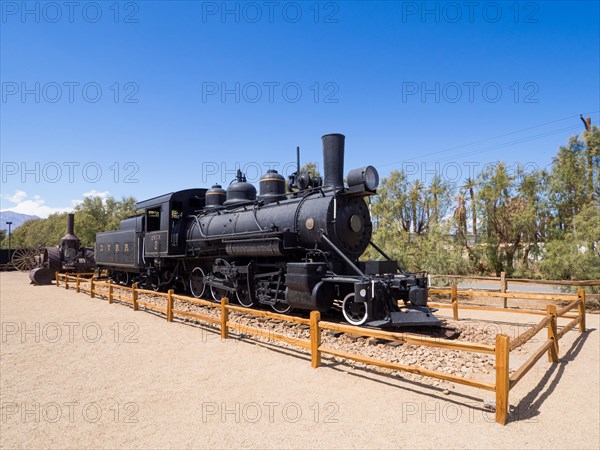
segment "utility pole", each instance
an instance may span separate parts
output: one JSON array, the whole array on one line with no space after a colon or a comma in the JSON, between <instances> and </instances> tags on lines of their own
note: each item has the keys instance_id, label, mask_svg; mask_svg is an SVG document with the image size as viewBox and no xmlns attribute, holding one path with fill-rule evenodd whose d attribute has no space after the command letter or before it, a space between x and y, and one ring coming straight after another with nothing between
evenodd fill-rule
<instances>
[{"instance_id":1,"label":"utility pole","mask_svg":"<svg viewBox=\"0 0 600 450\"><path fill-rule=\"evenodd\" d=\"M11 229L12 221L6 221L8 222L4 222L8 225L8 262L10 265L11 259Z\"/></svg>"},{"instance_id":2,"label":"utility pole","mask_svg":"<svg viewBox=\"0 0 600 450\"><path fill-rule=\"evenodd\" d=\"M590 139L589 139L592 128L591 123L591 117L585 118L580 113L580 118L584 125L586 131L584 134L587 147L586 151L587 163L587 183L588 195L593 202L595 196L594 193L594 175L593 164L592 149L589 148L590 144Z\"/></svg>"},{"instance_id":3,"label":"utility pole","mask_svg":"<svg viewBox=\"0 0 600 450\"><path fill-rule=\"evenodd\" d=\"M583 123L586 130L587 131L589 132L591 129L591 117L588 117L586 120L580 113L580 118Z\"/></svg>"}]
</instances>

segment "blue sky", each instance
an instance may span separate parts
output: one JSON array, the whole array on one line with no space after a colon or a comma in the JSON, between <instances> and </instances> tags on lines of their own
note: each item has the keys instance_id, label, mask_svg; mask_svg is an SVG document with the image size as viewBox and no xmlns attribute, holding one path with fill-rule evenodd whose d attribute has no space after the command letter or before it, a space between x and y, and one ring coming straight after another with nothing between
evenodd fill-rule
<instances>
[{"instance_id":1,"label":"blue sky","mask_svg":"<svg viewBox=\"0 0 600 450\"><path fill-rule=\"evenodd\" d=\"M368 164L375 165L383 176L400 167L427 182L437 169L450 181L461 180L497 159L533 168L547 166L558 147L583 128L578 116L582 112L597 125L600 117L600 2L423 2L156 2L2 2L0 40L2 186L1 209L45 216L51 212L70 209L87 194L119 197L132 195L139 200L175 190L229 182L236 167L245 168L251 181L270 166L289 174L295 158L295 146L301 145L303 161L321 161L320 135L337 131L347 136L345 170Z\"/></svg>"}]
</instances>

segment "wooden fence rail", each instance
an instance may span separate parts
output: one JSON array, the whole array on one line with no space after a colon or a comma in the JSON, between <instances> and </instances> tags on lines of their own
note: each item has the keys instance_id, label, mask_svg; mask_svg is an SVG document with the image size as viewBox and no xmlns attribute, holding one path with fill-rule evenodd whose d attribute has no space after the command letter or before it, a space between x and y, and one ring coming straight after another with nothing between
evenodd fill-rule
<instances>
[{"instance_id":1,"label":"wooden fence rail","mask_svg":"<svg viewBox=\"0 0 600 450\"><path fill-rule=\"evenodd\" d=\"M500 277L469 275L438 275L430 274L428 275L429 279L468 280L495 281L500 283L499 289L508 289L508 283L527 284L553 285L556 286L574 286L587 287L600 286L600 280L541 280L517 278L507 278L505 272L501 272Z\"/></svg>"},{"instance_id":2,"label":"wooden fence rail","mask_svg":"<svg viewBox=\"0 0 600 450\"><path fill-rule=\"evenodd\" d=\"M504 292L502 293L478 290L458 290L456 285L453 285L448 288L433 288L429 289L429 293L433 295L449 295L451 303L428 302L429 306L442 309L450 307L453 311L453 317L455 321L459 319L458 309L469 310L476 310L500 312L509 312L522 314L547 315L546 311L534 309L510 308L505 304L501 307L479 305L463 304L459 302L459 297L475 297L508 298L530 300L561 302L567 301L570 303L558 311L558 316L573 319L582 316L585 325L585 292L581 287L576 294L553 294L522 292ZM578 314L565 314L576 306L578 306Z\"/></svg>"},{"instance_id":3,"label":"wooden fence rail","mask_svg":"<svg viewBox=\"0 0 600 450\"><path fill-rule=\"evenodd\" d=\"M173 289L165 293L138 288L136 283L129 287L114 284L110 280L100 281L94 278L86 278L56 272L57 287L61 281L68 290L70 281L75 281L77 292L82 290L82 283L89 283L88 293L92 299L97 295L106 296L111 304L115 299L131 305L134 311L138 311L140 305L148 309L165 314L167 321L173 322L175 316L189 317L218 326L222 339L229 339L229 329L289 344L310 351L312 368L319 368L324 354L399 371L407 372L496 392L496 421L503 425L507 423L509 392L547 351L551 362L558 362L558 340L579 323L579 332L585 331L585 292L581 289L578 293L577 298L559 310L553 305L548 305L543 318L538 324L520 335L512 343L508 335L498 334L494 345L436 338L410 333L385 331L323 321L318 311L312 311L309 319L246 308L229 304L228 298L222 298L220 303L174 294ZM491 354L495 355L495 383L438 372L419 366L396 363L327 347L322 344L322 330L370 337L420 346L426 346L452 350ZM274 319L296 324L309 326L310 340L303 339L249 326L230 320L230 312ZM548 327L548 340L520 367L509 376L510 352L526 343L545 327ZM447 306L453 309L453 316L457 321L459 309L473 309L468 305L459 305L459 295L476 296L472 291L458 291L455 285L448 290L432 289L436 293L450 293L451 304ZM184 302L211 308L220 313L218 318L196 313L175 309L175 301ZM166 299L164 308L139 299L139 294L148 294ZM558 333L556 320L560 317L575 318ZM513 308L492 308L504 312L523 312ZM578 314L574 316L565 313L578 307ZM561 295L561 300L570 299L574 296ZM550 300L546 294L538 294L544 300ZM129 297L115 291L130 293ZM487 296L490 292L478 292ZM97 290L101 286L105 291Z\"/></svg>"}]
</instances>

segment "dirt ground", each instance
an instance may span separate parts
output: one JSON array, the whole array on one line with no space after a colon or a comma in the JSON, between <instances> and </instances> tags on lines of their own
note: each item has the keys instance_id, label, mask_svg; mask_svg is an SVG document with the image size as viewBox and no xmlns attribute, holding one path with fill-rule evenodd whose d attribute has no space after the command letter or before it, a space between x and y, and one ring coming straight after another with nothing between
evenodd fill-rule
<instances>
[{"instance_id":1,"label":"dirt ground","mask_svg":"<svg viewBox=\"0 0 600 450\"><path fill-rule=\"evenodd\" d=\"M600 386L599 314L588 314L588 333L569 332L560 342L560 364L552 365L544 357L510 393L511 420L504 428L494 422L494 413L484 409L484 400L493 403L495 394L458 385L433 386L325 360L322 368L312 369L307 354L247 339L222 341L213 331L181 323L169 323L161 317L52 286L36 287L29 285L26 273L0 273L0 314L2 329L0 356L0 394L1 402L0 443L1 448L310 448L468 448L600 448ZM513 320L531 323L532 316L460 311L463 318L500 320L504 331L510 334ZM528 356L520 353L511 358L511 368L516 368ZM546 339L544 329L538 338Z\"/></svg>"}]
</instances>

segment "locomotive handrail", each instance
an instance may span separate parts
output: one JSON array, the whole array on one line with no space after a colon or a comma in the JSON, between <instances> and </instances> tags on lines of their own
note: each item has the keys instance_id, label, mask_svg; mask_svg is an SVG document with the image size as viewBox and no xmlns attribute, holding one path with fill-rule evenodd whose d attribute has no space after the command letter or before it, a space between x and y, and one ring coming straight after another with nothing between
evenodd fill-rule
<instances>
[{"instance_id":1,"label":"locomotive handrail","mask_svg":"<svg viewBox=\"0 0 600 450\"><path fill-rule=\"evenodd\" d=\"M253 232L230 233L223 235L219 235L210 237L206 237L201 239L187 239L186 242L204 242L208 240L223 240L224 235L229 239L238 236L244 237L249 236L258 236L256 235L265 236L277 236L283 233L280 231L267 231L261 232L251 231Z\"/></svg>"},{"instance_id":2,"label":"locomotive handrail","mask_svg":"<svg viewBox=\"0 0 600 450\"><path fill-rule=\"evenodd\" d=\"M271 235L276 236L282 233L281 231L263 230L262 228L258 231L255 230L247 232L243 232L229 233L224 235L220 235L210 236L205 235L200 222L197 215L193 215L194 219L196 224L197 224L198 230L202 238L200 239L187 239L186 242L203 242L209 240L222 240L224 236L228 238L239 236L243 237L248 236L256 236L257 234L261 236L269 236Z\"/></svg>"}]
</instances>

